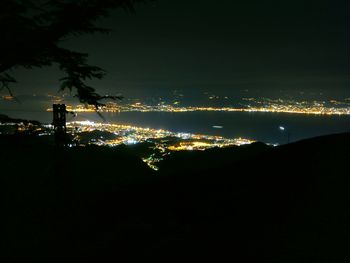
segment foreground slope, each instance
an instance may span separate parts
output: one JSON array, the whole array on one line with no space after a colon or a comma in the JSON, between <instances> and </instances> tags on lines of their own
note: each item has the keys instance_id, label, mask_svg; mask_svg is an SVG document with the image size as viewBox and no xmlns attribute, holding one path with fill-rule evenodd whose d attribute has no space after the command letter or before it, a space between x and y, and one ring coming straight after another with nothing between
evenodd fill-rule
<instances>
[{"instance_id":1,"label":"foreground slope","mask_svg":"<svg viewBox=\"0 0 350 263\"><path fill-rule=\"evenodd\" d=\"M288 262L304 261L309 262L331 262L344 258L349 244L349 233L350 175L348 166L350 141L349 133L311 139L275 148L268 148L258 144L240 148L235 151L215 151L203 153L189 153L172 157L163 167L172 182L171 187L175 193L181 188L180 196L187 211L186 217L192 217L198 220L209 217L211 227L215 221L214 233L208 239L217 241L206 243L208 251L217 244L216 249L223 253L235 251L243 257L263 258L267 261ZM179 177L178 173L186 176ZM242 158L235 158L237 154ZM225 252L220 251L224 247Z\"/></svg>"},{"instance_id":2,"label":"foreground slope","mask_svg":"<svg viewBox=\"0 0 350 263\"><path fill-rule=\"evenodd\" d=\"M212 150L204 152L184 152L175 154L163 163L159 173L154 173L124 147L113 149L97 148L55 149L43 144L2 144L1 159L2 170L1 177L5 204L3 212L7 221L4 225L7 250L14 259L24 254L30 259L55 261L70 256L77 260L88 259L100 260L104 257L111 256L116 260L126 257L132 259L137 257L148 258L160 257L166 260L189 257L200 259L212 259L228 258L232 260L260 262L342 262L346 257L349 244L349 223L350 185L348 164L350 144L350 134L340 134L316 138L274 148L259 143L248 146Z\"/></svg>"}]
</instances>

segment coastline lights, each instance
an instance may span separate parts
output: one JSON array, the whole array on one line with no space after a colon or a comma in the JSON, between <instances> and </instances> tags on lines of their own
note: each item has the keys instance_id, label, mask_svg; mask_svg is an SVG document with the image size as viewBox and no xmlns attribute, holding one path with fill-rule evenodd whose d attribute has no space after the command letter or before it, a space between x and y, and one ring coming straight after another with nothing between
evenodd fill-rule
<instances>
[{"instance_id":1,"label":"coastline lights","mask_svg":"<svg viewBox=\"0 0 350 263\"><path fill-rule=\"evenodd\" d=\"M182 107L164 104L152 105L143 104L139 102L135 104L127 104L121 105L113 103L110 103L105 106L103 106L97 110L99 112L113 113L114 112L167 112L175 113L192 112L243 112L280 113L293 114L316 115L350 115L350 105L348 101L342 102L335 101L333 100L329 102L321 101L294 101L288 100L253 99L249 100L244 100L249 102L242 107L221 107L199 106L194 106ZM94 106L77 105L76 107L67 106L68 111L92 113L96 111ZM47 111L51 111L51 109L47 109Z\"/></svg>"},{"instance_id":2,"label":"coastline lights","mask_svg":"<svg viewBox=\"0 0 350 263\"><path fill-rule=\"evenodd\" d=\"M185 151L204 150L217 147L220 148L232 146L237 146L254 143L254 140L241 138L233 138L233 139L221 137L222 136L172 132L167 130L146 128L138 127L127 125L118 124L98 123L90 121L67 122L67 128L73 131L78 141L81 135L85 132L100 131L105 131L117 136L117 138L104 140L101 136L97 140L93 138L88 141L87 144L102 146L114 147L120 145L133 145L149 141L152 141L152 153L147 156L141 156L141 158L148 166L154 170L158 169L157 164L167 155L174 151Z\"/></svg>"}]
</instances>

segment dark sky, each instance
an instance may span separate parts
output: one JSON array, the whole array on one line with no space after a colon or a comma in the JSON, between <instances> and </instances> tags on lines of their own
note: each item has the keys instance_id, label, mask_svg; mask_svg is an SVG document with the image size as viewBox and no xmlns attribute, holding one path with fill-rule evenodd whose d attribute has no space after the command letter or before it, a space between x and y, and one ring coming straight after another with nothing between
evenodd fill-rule
<instances>
[{"instance_id":1,"label":"dark sky","mask_svg":"<svg viewBox=\"0 0 350 263\"><path fill-rule=\"evenodd\" d=\"M211 1L203 0L159 0L154 3L136 5L136 14L127 14L121 10L113 12L109 18L100 22L114 31L109 35L93 35L70 40L65 45L76 50L90 53L90 62L107 69L108 75L103 81L93 83L99 91L111 93L121 91L125 96L131 95L164 91L176 89L191 91L229 92L247 89L258 89L267 94L273 93L279 90L322 90L331 93L339 90L348 96L350 88L350 0L246 0L242 1L226 0ZM37 92L56 92L58 85L56 69L30 71L19 70L15 73L22 82L17 88L17 93L22 93L28 87Z\"/></svg>"}]
</instances>

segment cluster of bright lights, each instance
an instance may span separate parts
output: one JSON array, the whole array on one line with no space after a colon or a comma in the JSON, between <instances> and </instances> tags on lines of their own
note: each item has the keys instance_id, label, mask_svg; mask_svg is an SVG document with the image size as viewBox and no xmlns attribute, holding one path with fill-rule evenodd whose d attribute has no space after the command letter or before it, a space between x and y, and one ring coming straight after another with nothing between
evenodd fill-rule
<instances>
[{"instance_id":1,"label":"cluster of bright lights","mask_svg":"<svg viewBox=\"0 0 350 263\"><path fill-rule=\"evenodd\" d=\"M144 162L148 164L152 169L157 170L157 163L161 161L168 154L173 151L180 151L205 150L210 148L219 147L237 146L254 143L254 140L240 138L230 139L219 136L184 133L177 133L161 129L144 128L127 125L115 124L97 123L89 121L83 121L79 122L71 122L67 124L67 128L73 132L76 136L77 141L82 132L102 131L112 133L117 137L111 140L100 138L89 141L91 144L114 147L122 144L129 145L146 142L152 142L154 152L149 156L145 156L142 158Z\"/></svg>"},{"instance_id":2,"label":"cluster of bright lights","mask_svg":"<svg viewBox=\"0 0 350 263\"><path fill-rule=\"evenodd\" d=\"M109 132L119 136L118 139L112 140L99 141L99 143L110 146L113 146L123 144L134 144L146 141L150 139L159 139L169 137L174 137L178 138L182 140L202 140L207 142L198 142L197 148L206 148L215 146L238 145L248 144L254 141L240 138L236 139L228 139L220 136L210 135L206 135L186 133L179 133L168 131L163 129L159 129L143 128L134 126L117 124L98 123L89 121L80 121L78 122L71 122L67 123L67 128L74 128L75 132L91 132L96 130Z\"/></svg>"},{"instance_id":3,"label":"cluster of bright lights","mask_svg":"<svg viewBox=\"0 0 350 263\"><path fill-rule=\"evenodd\" d=\"M124 105L119 105L115 103L109 103L105 106L100 107L98 111L103 112L170 112L174 113L191 112L203 112L207 111L214 112L255 112L278 113L301 114L326 115L350 115L350 104L333 100L328 102L322 101L299 101L276 99L278 100L248 98L249 99L243 99L246 105L243 107L198 107L194 106L184 107L178 106L179 102L171 104L160 103L156 105L148 105L140 103L141 102ZM67 106L67 111L82 112L95 112L96 108L92 106L77 105L77 107ZM52 109L48 109L50 112Z\"/></svg>"},{"instance_id":4,"label":"cluster of bright lights","mask_svg":"<svg viewBox=\"0 0 350 263\"><path fill-rule=\"evenodd\" d=\"M31 122L26 123L22 122L14 123L16 122L6 122L4 123L0 122L0 134L6 134L10 135L24 133L22 132L27 132L34 133L40 135L44 133L44 127L30 123Z\"/></svg>"}]
</instances>

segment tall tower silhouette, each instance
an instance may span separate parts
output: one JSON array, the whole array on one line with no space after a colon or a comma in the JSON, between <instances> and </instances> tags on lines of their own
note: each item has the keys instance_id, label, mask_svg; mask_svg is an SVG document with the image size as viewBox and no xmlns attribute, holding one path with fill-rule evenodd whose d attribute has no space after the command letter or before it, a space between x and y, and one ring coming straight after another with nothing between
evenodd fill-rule
<instances>
[{"instance_id":1,"label":"tall tower silhouette","mask_svg":"<svg viewBox=\"0 0 350 263\"><path fill-rule=\"evenodd\" d=\"M65 104L53 104L53 120L52 124L54 127L55 136L56 144L60 145L65 143L66 135L66 116L67 112Z\"/></svg>"}]
</instances>

